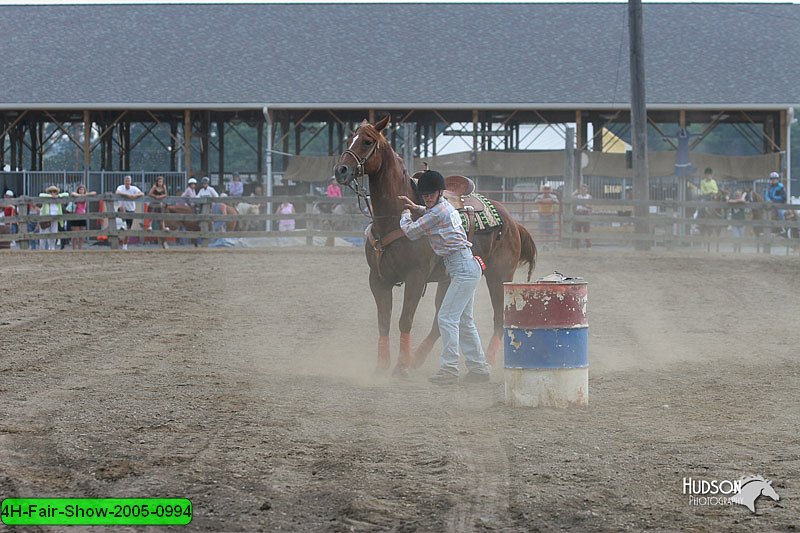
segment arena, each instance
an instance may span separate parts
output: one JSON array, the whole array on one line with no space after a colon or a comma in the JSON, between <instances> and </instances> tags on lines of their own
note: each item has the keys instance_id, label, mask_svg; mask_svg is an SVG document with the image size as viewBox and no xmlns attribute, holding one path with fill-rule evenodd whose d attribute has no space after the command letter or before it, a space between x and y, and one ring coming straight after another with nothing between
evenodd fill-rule
<instances>
[{"instance_id":1,"label":"arena","mask_svg":"<svg viewBox=\"0 0 800 533\"><path fill-rule=\"evenodd\" d=\"M440 388L424 379L437 368L434 356L409 381L372 376L376 360L376 316L362 250L299 247L250 250L226 250L0 254L5 280L0 325L3 353L0 363L0 494L42 497L186 497L193 501L194 517L187 530L269 531L672 530L719 531L790 530L800 521L797 387L800 368L796 346L800 258L746 255L554 251L541 255L535 276L556 270L585 278L589 284L590 407L575 410L513 409L504 406L502 369L495 369L491 384ZM759 498L755 515L743 506L694 506L682 490L682 479L734 479L757 474L771 480L781 500ZM417 316L414 344L422 338L433 318L433 290L427 291ZM484 340L490 336L491 313L487 290L479 288L476 313ZM396 357L400 291L395 291L392 346Z\"/></svg>"}]
</instances>

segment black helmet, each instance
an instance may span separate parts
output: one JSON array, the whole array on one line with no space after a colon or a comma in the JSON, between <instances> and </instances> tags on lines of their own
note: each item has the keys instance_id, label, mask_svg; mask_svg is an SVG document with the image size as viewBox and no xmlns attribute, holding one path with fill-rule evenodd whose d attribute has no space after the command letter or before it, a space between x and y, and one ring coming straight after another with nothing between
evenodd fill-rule
<instances>
[{"instance_id":1,"label":"black helmet","mask_svg":"<svg viewBox=\"0 0 800 533\"><path fill-rule=\"evenodd\" d=\"M421 194L429 194L446 189L444 177L439 172L431 170L425 170L420 177L418 181L418 192Z\"/></svg>"}]
</instances>

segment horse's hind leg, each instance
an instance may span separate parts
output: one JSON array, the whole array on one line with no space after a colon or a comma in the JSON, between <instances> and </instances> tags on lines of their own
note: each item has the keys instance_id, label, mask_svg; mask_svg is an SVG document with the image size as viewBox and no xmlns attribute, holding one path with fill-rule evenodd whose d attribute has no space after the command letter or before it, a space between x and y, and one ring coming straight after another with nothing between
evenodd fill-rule
<instances>
[{"instance_id":1,"label":"horse's hind leg","mask_svg":"<svg viewBox=\"0 0 800 533\"><path fill-rule=\"evenodd\" d=\"M437 288L435 298L435 309L436 311L431 329L428 335L420 344L414 352L413 368L419 368L425 361L432 350L436 341L440 336L438 321L438 313L447 290L449 286L449 280L443 281L437 283Z\"/></svg>"},{"instance_id":2,"label":"horse's hind leg","mask_svg":"<svg viewBox=\"0 0 800 533\"><path fill-rule=\"evenodd\" d=\"M487 362L494 367L498 360L498 354L502 345L503 333L503 313L504 299L503 282L513 280L513 271L510 276L493 276L490 274L486 276L486 281L493 309L493 334L489 343L486 353Z\"/></svg>"},{"instance_id":3,"label":"horse's hind leg","mask_svg":"<svg viewBox=\"0 0 800 533\"><path fill-rule=\"evenodd\" d=\"M383 373L390 367L391 361L391 355L389 341L389 335L392 306L392 285L380 280L375 272L371 270L369 280L372 293L376 303L378 319L379 336L378 341L378 360L376 373Z\"/></svg>"}]
</instances>

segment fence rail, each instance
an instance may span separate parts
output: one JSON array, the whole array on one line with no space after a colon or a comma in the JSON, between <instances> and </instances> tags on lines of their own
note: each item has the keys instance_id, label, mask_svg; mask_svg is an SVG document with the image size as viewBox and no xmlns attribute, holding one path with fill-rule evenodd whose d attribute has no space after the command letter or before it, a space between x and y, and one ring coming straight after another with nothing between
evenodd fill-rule
<instances>
[{"instance_id":1,"label":"fence rail","mask_svg":"<svg viewBox=\"0 0 800 533\"><path fill-rule=\"evenodd\" d=\"M30 240L70 238L108 239L113 248L121 235L143 239L173 238L202 239L206 245L209 239L247 237L301 236L310 244L314 237L362 237L368 219L358 211L356 198L331 198L312 196L285 196L198 198L167 197L166 205L197 205L197 212L186 213L154 212L150 209L153 200L145 198L136 201L137 210L123 216L134 221L133 229L117 231L117 219L121 215L113 207L121 199L110 193L95 196L58 198L34 196L4 199L0 204L17 207L17 215L0 218L0 246L16 240L23 249ZM590 201L595 211L590 216L555 212L552 221L544 221L533 202L507 202L506 206L515 218L530 230L538 244L573 245L587 239L597 244L631 245L637 241L648 241L657 246L675 248L680 246L729 244L762 247L799 245L800 225L797 215L800 205L779 205L759 203L736 204L750 213L745 220L732 220L726 216L731 206L725 202L602 200ZM87 201L87 214L64 213L57 215L35 213L36 206L43 204L69 204L78 199ZM246 204L258 206L258 213L238 214L222 214L213 206ZM722 210L720 218L695 218L688 214L701 209ZM64 231L64 223L74 220L88 220L86 230ZM279 221L293 219L298 229L290 232L272 230ZM292 202L298 211L287 216L275 212L282 202ZM337 203L344 207L344 213L324 213L320 207ZM727 226L738 226L744 229L744 237L725 235ZM40 227L48 222L60 224L56 233L41 233ZM647 206L652 212L646 217L633 216L635 206ZM770 215L776 207L785 210L788 220L775 220ZM635 233L635 224L640 221L645 222L650 230L644 234ZM591 226L590 233L577 231L581 224ZM222 225L236 222L236 227L221 229ZM789 238L775 234L779 229L787 233ZM169 231L157 229L168 225ZM17 231L10 233L14 225Z\"/></svg>"}]
</instances>

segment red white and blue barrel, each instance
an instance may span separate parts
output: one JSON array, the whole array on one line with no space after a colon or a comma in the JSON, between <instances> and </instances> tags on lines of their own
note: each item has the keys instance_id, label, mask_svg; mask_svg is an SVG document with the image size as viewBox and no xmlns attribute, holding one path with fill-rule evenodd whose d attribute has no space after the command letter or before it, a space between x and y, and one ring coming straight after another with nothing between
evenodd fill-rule
<instances>
[{"instance_id":1,"label":"red white and blue barrel","mask_svg":"<svg viewBox=\"0 0 800 533\"><path fill-rule=\"evenodd\" d=\"M588 348L587 283L581 278L571 278L555 273L532 283L504 283L504 355L506 404L514 406L547 407L588 406Z\"/></svg>"}]
</instances>

